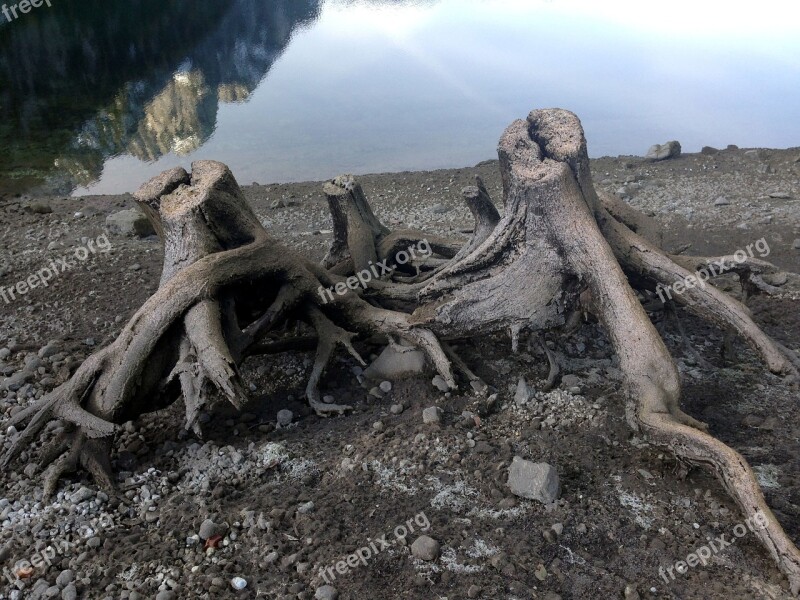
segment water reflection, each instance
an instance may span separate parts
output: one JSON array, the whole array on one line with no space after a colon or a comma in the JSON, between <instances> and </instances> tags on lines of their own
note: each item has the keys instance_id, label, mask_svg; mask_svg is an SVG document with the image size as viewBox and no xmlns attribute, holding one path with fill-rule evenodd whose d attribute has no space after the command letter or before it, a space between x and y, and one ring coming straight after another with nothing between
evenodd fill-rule
<instances>
[{"instance_id":1,"label":"water reflection","mask_svg":"<svg viewBox=\"0 0 800 600\"><path fill-rule=\"evenodd\" d=\"M508 122L535 107L561 106L579 113L587 133L590 155L641 153L655 143L678 138L686 151L698 151L702 145L793 146L800 135L800 4L762 0L756 6L720 8L688 0L654 3L626 0L599 3L591 0L57 0L50 9L40 9L0 28L0 192L44 183L65 193L115 193L130 190L159 171L202 157L228 162L243 183L320 179L342 172L362 173L466 166L493 156L496 142Z\"/></svg>"},{"instance_id":2,"label":"water reflection","mask_svg":"<svg viewBox=\"0 0 800 600\"><path fill-rule=\"evenodd\" d=\"M4 111L0 133L0 176L9 188L21 189L47 180L49 186L66 193L78 185L86 186L101 176L106 159L126 153L144 161L154 161L165 154L188 155L202 146L214 132L220 103L245 102L290 41L294 29L313 21L319 13L319 0L229 0L199 1L61 0L52 7L0 28L0 102Z\"/></svg>"}]
</instances>

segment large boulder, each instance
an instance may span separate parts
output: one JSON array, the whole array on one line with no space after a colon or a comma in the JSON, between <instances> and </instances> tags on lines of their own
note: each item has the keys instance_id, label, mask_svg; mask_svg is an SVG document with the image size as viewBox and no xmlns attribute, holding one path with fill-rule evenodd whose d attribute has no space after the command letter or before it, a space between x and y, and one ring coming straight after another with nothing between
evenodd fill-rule
<instances>
[{"instance_id":1,"label":"large boulder","mask_svg":"<svg viewBox=\"0 0 800 600\"><path fill-rule=\"evenodd\" d=\"M112 233L121 235L141 238L150 236L156 233L152 225L145 215L137 209L130 209L112 214L106 218L106 227Z\"/></svg>"},{"instance_id":2,"label":"large boulder","mask_svg":"<svg viewBox=\"0 0 800 600\"><path fill-rule=\"evenodd\" d=\"M662 145L657 144L650 147L645 158L655 160L663 160L680 156L681 152L681 144L677 141L669 141Z\"/></svg>"}]
</instances>

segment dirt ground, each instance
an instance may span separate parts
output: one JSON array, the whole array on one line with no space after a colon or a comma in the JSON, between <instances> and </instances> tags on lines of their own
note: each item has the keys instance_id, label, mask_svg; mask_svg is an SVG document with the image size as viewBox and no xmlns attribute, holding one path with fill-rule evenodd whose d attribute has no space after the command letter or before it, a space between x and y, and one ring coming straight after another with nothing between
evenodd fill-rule
<instances>
[{"instance_id":1,"label":"dirt ground","mask_svg":"<svg viewBox=\"0 0 800 600\"><path fill-rule=\"evenodd\" d=\"M38 443L0 477L0 598L309 598L320 597L347 599L743 599L788 597L787 586L765 550L743 523L739 511L712 475L687 467L632 433L626 425L620 392L621 376L608 340L597 323L587 323L571 337L544 336L565 367L560 387L548 393L540 392L549 367L536 339L526 340L514 355L506 335L462 341L456 349L498 395L494 403L463 385L459 392L443 394L432 385L432 372L398 382L381 398L370 392L379 382L361 384L354 360L342 353L325 375L324 392L355 407L347 416L321 420L301 400L312 353L249 360L243 372L252 395L244 414L223 405L204 417L204 440L183 432L181 404L124 426L113 462L126 503L102 493L83 473L61 484L56 498L44 503L35 462L42 448ZM22 386L0 387L0 414L10 415L61 381L96 347L108 342L158 285L161 256L159 241L106 234L105 217L135 204L128 196L56 198L7 197L0 199L0 286L11 287L51 262L108 239L111 250L91 252L44 286L8 303L0 297L0 370L7 379L26 371ZM710 255L728 254L764 239L770 250L766 260L800 272L800 195L800 150L728 150L652 163L633 156L593 160L594 183L652 214L664 227L667 249ZM800 544L800 409L797 392L766 370L752 351L738 341L733 362L721 358L723 332L678 310L693 350L712 366L707 368L683 342L673 318L659 311L651 313L684 377L684 410L709 424L713 434L743 454L759 475L768 502L790 537ZM496 201L501 199L496 161L465 169L363 176L361 180L377 214L389 227L407 226L465 239L472 220L460 201L460 190L480 173ZM328 210L318 182L299 184L249 184L244 191L268 230L310 256L321 258L331 238ZM561 499L549 505L514 497L506 483L513 456L554 465L560 477ZM800 351L800 299L753 298L754 320L784 345ZM665 570L722 535L732 543L684 574ZM423 533L440 544L439 557L430 562L413 556L409 547ZM518 406L513 397L520 376L537 392L529 403ZM372 555L341 573L335 565L363 547ZM421 411L434 405L443 409L441 424L424 424ZM275 415L284 408L295 413L292 425L277 428ZM205 543L198 537L207 518L220 537ZM23 559L34 565L28 578L16 580ZM722 278L717 284L738 295L735 278ZM362 355L375 357L383 348L361 343ZM247 586L237 592L231 582L238 576ZM2 426L0 443L8 445L10 435Z\"/></svg>"}]
</instances>

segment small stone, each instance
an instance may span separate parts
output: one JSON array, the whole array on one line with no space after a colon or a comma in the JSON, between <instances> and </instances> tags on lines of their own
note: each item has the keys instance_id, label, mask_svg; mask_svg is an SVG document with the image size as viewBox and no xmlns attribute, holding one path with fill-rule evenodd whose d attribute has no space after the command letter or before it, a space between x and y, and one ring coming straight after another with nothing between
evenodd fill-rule
<instances>
[{"instance_id":1,"label":"small stone","mask_svg":"<svg viewBox=\"0 0 800 600\"><path fill-rule=\"evenodd\" d=\"M100 538L95 536L91 538L87 541L87 545L91 548L99 548L102 542Z\"/></svg>"},{"instance_id":2,"label":"small stone","mask_svg":"<svg viewBox=\"0 0 800 600\"><path fill-rule=\"evenodd\" d=\"M441 416L442 410L438 407L435 406L424 409L422 414L423 418L423 422L426 424L437 424L441 422Z\"/></svg>"},{"instance_id":3,"label":"small stone","mask_svg":"<svg viewBox=\"0 0 800 600\"><path fill-rule=\"evenodd\" d=\"M56 583L59 587L63 588L74 581L74 571L68 569L61 572L56 579Z\"/></svg>"},{"instance_id":4,"label":"small stone","mask_svg":"<svg viewBox=\"0 0 800 600\"><path fill-rule=\"evenodd\" d=\"M524 377L520 377L517 386L514 398L515 403L519 406L525 405L529 401L532 396L532 393Z\"/></svg>"},{"instance_id":5,"label":"small stone","mask_svg":"<svg viewBox=\"0 0 800 600\"><path fill-rule=\"evenodd\" d=\"M369 394L369 395L379 399L381 399L385 396L383 392L379 387L375 386L370 389Z\"/></svg>"},{"instance_id":6,"label":"small stone","mask_svg":"<svg viewBox=\"0 0 800 600\"><path fill-rule=\"evenodd\" d=\"M445 205L441 203L436 203L438 204L433 205L430 210L435 214L444 214L450 211L451 209Z\"/></svg>"},{"instance_id":7,"label":"small stone","mask_svg":"<svg viewBox=\"0 0 800 600\"><path fill-rule=\"evenodd\" d=\"M216 536L226 534L226 527L218 524L210 519L205 519L201 525L198 532L199 535L202 540L208 540Z\"/></svg>"},{"instance_id":8,"label":"small stone","mask_svg":"<svg viewBox=\"0 0 800 600\"><path fill-rule=\"evenodd\" d=\"M242 590L246 588L248 584L244 578L240 577L234 577L231 581L231 586L236 590Z\"/></svg>"},{"instance_id":9,"label":"small stone","mask_svg":"<svg viewBox=\"0 0 800 600\"><path fill-rule=\"evenodd\" d=\"M708 155L713 155L719 153L719 149L709 146L703 146L701 150L701 154Z\"/></svg>"},{"instance_id":10,"label":"small stone","mask_svg":"<svg viewBox=\"0 0 800 600\"><path fill-rule=\"evenodd\" d=\"M474 585L471 585L467 592L467 594L468 598L473 599L478 598L482 592L482 588L478 586L473 584Z\"/></svg>"},{"instance_id":11,"label":"small stone","mask_svg":"<svg viewBox=\"0 0 800 600\"><path fill-rule=\"evenodd\" d=\"M78 596L77 590L74 584L70 583L64 587L61 593L61 600L77 600Z\"/></svg>"},{"instance_id":12,"label":"small stone","mask_svg":"<svg viewBox=\"0 0 800 600\"><path fill-rule=\"evenodd\" d=\"M556 469L547 463L534 463L515 456L509 469L507 483L512 492L516 495L524 498L536 500L545 504L550 504L560 497L560 484Z\"/></svg>"},{"instance_id":13,"label":"small stone","mask_svg":"<svg viewBox=\"0 0 800 600\"><path fill-rule=\"evenodd\" d=\"M437 375L433 378L432 383L433 385L442 392L446 392L450 391L450 388L446 381L439 375Z\"/></svg>"},{"instance_id":14,"label":"small stone","mask_svg":"<svg viewBox=\"0 0 800 600\"><path fill-rule=\"evenodd\" d=\"M303 504L298 507L297 512L300 514L307 514L313 512L315 508L315 505L313 501L308 502Z\"/></svg>"},{"instance_id":15,"label":"small stone","mask_svg":"<svg viewBox=\"0 0 800 600\"><path fill-rule=\"evenodd\" d=\"M324 585L316 589L315 596L314 595L315 600L337 600L339 596L338 590L334 587L330 585Z\"/></svg>"},{"instance_id":16,"label":"small stone","mask_svg":"<svg viewBox=\"0 0 800 600\"><path fill-rule=\"evenodd\" d=\"M798 238L793 241L792 248L796 250L800 250L800 238Z\"/></svg>"},{"instance_id":17,"label":"small stone","mask_svg":"<svg viewBox=\"0 0 800 600\"><path fill-rule=\"evenodd\" d=\"M632 584L625 585L624 594L624 600L640 600L640 596L636 587L636 586Z\"/></svg>"},{"instance_id":18,"label":"small stone","mask_svg":"<svg viewBox=\"0 0 800 600\"><path fill-rule=\"evenodd\" d=\"M563 532L564 528L563 524L561 523L555 523L551 528L555 533L557 536L561 536Z\"/></svg>"},{"instance_id":19,"label":"small stone","mask_svg":"<svg viewBox=\"0 0 800 600\"><path fill-rule=\"evenodd\" d=\"M168 590L162 590L156 595L156 600L176 600L177 597L174 591Z\"/></svg>"},{"instance_id":20,"label":"small stone","mask_svg":"<svg viewBox=\"0 0 800 600\"><path fill-rule=\"evenodd\" d=\"M335 403L335 397L331 395L324 395L322 401L327 404L331 404Z\"/></svg>"},{"instance_id":21,"label":"small stone","mask_svg":"<svg viewBox=\"0 0 800 600\"><path fill-rule=\"evenodd\" d=\"M389 381L383 381L379 386L382 392L387 393L389 393L392 389L392 383Z\"/></svg>"},{"instance_id":22,"label":"small stone","mask_svg":"<svg viewBox=\"0 0 800 600\"><path fill-rule=\"evenodd\" d=\"M383 422L379 420L373 423L373 430L380 432L384 430L384 426Z\"/></svg>"},{"instance_id":23,"label":"small stone","mask_svg":"<svg viewBox=\"0 0 800 600\"><path fill-rule=\"evenodd\" d=\"M785 191L776 191L769 193L769 197L775 199L792 199L792 195L789 192Z\"/></svg>"},{"instance_id":24,"label":"small stone","mask_svg":"<svg viewBox=\"0 0 800 600\"><path fill-rule=\"evenodd\" d=\"M294 415L292 411L287 409L281 409L277 414L277 422L279 426L285 427L291 424L294 418Z\"/></svg>"},{"instance_id":25,"label":"small stone","mask_svg":"<svg viewBox=\"0 0 800 600\"><path fill-rule=\"evenodd\" d=\"M390 407L390 413L394 415L398 415L402 413L404 409L402 404L395 404Z\"/></svg>"},{"instance_id":26,"label":"small stone","mask_svg":"<svg viewBox=\"0 0 800 600\"><path fill-rule=\"evenodd\" d=\"M720 196L714 201L714 205L717 206L725 206L730 205L730 201L726 198L722 196Z\"/></svg>"},{"instance_id":27,"label":"small stone","mask_svg":"<svg viewBox=\"0 0 800 600\"><path fill-rule=\"evenodd\" d=\"M546 578L548 574L546 569L543 564L539 564L537 568L534 572L534 576L541 581L544 581Z\"/></svg>"},{"instance_id":28,"label":"small stone","mask_svg":"<svg viewBox=\"0 0 800 600\"><path fill-rule=\"evenodd\" d=\"M421 536L412 544L411 549L412 555L417 558L428 562L435 561L439 557L441 548L439 542L428 536L424 535Z\"/></svg>"},{"instance_id":29,"label":"small stone","mask_svg":"<svg viewBox=\"0 0 800 600\"><path fill-rule=\"evenodd\" d=\"M41 202L34 202L28 206L31 213L38 214L49 214L53 212L51 206L45 203Z\"/></svg>"}]
</instances>

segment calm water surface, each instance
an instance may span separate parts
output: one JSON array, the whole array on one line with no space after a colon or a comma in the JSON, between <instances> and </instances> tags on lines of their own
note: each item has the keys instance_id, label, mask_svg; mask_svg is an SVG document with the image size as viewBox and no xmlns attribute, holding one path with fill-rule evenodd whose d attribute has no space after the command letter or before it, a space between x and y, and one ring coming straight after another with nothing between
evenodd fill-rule
<instances>
[{"instance_id":1,"label":"calm water surface","mask_svg":"<svg viewBox=\"0 0 800 600\"><path fill-rule=\"evenodd\" d=\"M676 0L667 3L510 0L371 1L259 0L52 0L52 9L44 6L8 24L0 17L0 190L46 189L75 194L130 192L148 178L166 168L209 157L228 163L241 183L324 179L342 172L358 173L467 166L494 156L496 141L509 122L536 107L562 106L581 116L592 156L643 153L650 144L678 138L686 151L698 151L702 145L800 146L800 10L794 2L723 3Z\"/></svg>"}]
</instances>

